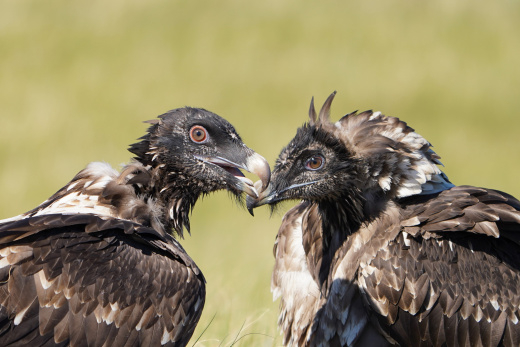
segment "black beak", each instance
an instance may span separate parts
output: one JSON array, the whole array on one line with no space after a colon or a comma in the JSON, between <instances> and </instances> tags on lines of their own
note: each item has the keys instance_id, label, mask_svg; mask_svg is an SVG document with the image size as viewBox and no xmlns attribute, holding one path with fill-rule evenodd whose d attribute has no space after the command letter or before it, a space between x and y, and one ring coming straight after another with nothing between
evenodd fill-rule
<instances>
[{"instance_id":1,"label":"black beak","mask_svg":"<svg viewBox=\"0 0 520 347\"><path fill-rule=\"evenodd\" d=\"M272 185L269 185L268 187L260 192L257 198L251 197L253 196L248 196L246 199L246 205L249 212L252 216L254 216L253 209L255 208L269 203L272 202L276 194L274 193L272 189ZM258 181L257 184L259 183Z\"/></svg>"}]
</instances>

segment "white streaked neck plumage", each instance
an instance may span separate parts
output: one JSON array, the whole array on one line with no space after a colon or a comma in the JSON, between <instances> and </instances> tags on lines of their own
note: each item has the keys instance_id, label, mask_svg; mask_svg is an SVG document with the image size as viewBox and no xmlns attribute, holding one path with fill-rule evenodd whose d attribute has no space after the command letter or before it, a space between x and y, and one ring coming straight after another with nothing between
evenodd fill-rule
<instances>
[{"instance_id":1,"label":"white streaked neck plumage","mask_svg":"<svg viewBox=\"0 0 520 347\"><path fill-rule=\"evenodd\" d=\"M396 198L402 198L417 195L434 194L453 187L454 186L438 166L442 166L440 158L432 149L430 143L405 123L397 118L385 116L379 112L366 111L359 114L353 113L347 115L335 123L334 130L335 135L343 140L350 149L360 158L377 159L369 162L370 168L369 174L383 191Z\"/></svg>"},{"instance_id":2,"label":"white streaked neck plumage","mask_svg":"<svg viewBox=\"0 0 520 347\"><path fill-rule=\"evenodd\" d=\"M114 170L109 164L100 162L93 162L80 172L66 185L47 200L34 209L18 216L0 221L0 223L36 216L55 214L90 214L105 218L117 218L131 221L152 227L162 234L169 232L171 228L182 228L183 221L176 220L185 208L183 199L179 195L178 199L168 195L168 204L148 194L153 190L151 169L138 162L134 162L124 167L121 172ZM174 212L166 212L167 205L176 208ZM164 189L158 196L167 194L168 188Z\"/></svg>"}]
</instances>

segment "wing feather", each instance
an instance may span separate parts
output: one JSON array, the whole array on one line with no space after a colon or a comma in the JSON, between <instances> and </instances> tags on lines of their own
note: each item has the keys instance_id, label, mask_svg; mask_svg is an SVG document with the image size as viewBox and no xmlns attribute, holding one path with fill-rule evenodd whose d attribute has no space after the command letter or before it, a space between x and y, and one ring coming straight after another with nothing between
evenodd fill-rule
<instances>
[{"instance_id":1,"label":"wing feather","mask_svg":"<svg viewBox=\"0 0 520 347\"><path fill-rule=\"evenodd\" d=\"M162 236L153 230L128 221L102 219L95 216L82 215L78 216L46 215L14 221L0 225L0 238L11 241L0 245L0 260L9 265L0 269L4 281L0 283L0 345L7 346L23 342L37 346L47 343L75 346L136 346L140 343L183 345L187 343L201 314L205 293L204 279L200 271L178 243L167 236ZM79 224L66 224L72 221Z\"/></svg>"},{"instance_id":2,"label":"wing feather","mask_svg":"<svg viewBox=\"0 0 520 347\"><path fill-rule=\"evenodd\" d=\"M474 346L516 345L520 338L520 328L518 321L520 309L520 250L518 243L520 231L519 201L501 192L471 187L456 187L432 197L421 197L405 200L402 233L374 256L364 267L372 270L359 272L359 282L367 296L367 301L376 313L382 329L402 345L418 345L429 340L433 346L449 345ZM399 281L402 281L402 294L398 297L389 288L399 287ZM392 314L392 306L399 309L399 315Z\"/></svg>"}]
</instances>

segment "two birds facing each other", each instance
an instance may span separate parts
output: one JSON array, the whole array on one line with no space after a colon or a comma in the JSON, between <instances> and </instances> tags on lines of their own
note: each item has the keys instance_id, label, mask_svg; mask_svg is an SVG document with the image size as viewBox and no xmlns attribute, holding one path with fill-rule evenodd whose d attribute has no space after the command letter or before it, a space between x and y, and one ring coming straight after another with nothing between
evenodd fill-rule
<instances>
[{"instance_id":1,"label":"two birds facing each other","mask_svg":"<svg viewBox=\"0 0 520 347\"><path fill-rule=\"evenodd\" d=\"M202 109L186 108L173 110L153 122L146 135L129 148L136 158L119 173L104 164L92 163L63 188L32 211L0 222L0 345L67 346L124 346L187 345L204 306L205 282L199 269L172 235L189 229L189 213L199 196L224 188L236 195L246 192L248 210L267 203L273 206L286 199L302 201L284 216L276 241L272 292L281 299L279 325L286 344L296 346L375 346L392 345L415 346L478 346L519 345L520 202L504 192L452 184L438 167L439 159L428 142L399 119L372 112L350 113L335 123L328 121L334 92L326 101L318 116L311 102L310 118L279 156L271 178L268 163L244 144L232 126L219 116ZM261 180L256 184L242 175L241 168L256 174Z\"/></svg>"}]
</instances>

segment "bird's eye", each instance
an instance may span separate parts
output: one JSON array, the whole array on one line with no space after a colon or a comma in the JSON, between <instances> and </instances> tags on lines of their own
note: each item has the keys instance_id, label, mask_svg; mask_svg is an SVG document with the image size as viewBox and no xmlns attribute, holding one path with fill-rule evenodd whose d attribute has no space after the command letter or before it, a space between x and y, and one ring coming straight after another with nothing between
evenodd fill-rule
<instances>
[{"instance_id":1,"label":"bird's eye","mask_svg":"<svg viewBox=\"0 0 520 347\"><path fill-rule=\"evenodd\" d=\"M197 125L196 125L191 128L190 133L190 137L193 142L198 143L202 143L206 141L208 137L206 129L204 127Z\"/></svg>"},{"instance_id":2,"label":"bird's eye","mask_svg":"<svg viewBox=\"0 0 520 347\"><path fill-rule=\"evenodd\" d=\"M322 155L316 155L311 157L306 161L305 166L308 170L318 170L322 168L324 164L325 160Z\"/></svg>"}]
</instances>

